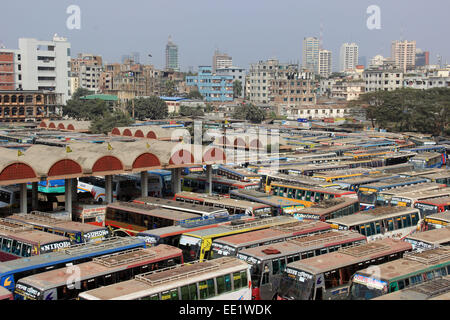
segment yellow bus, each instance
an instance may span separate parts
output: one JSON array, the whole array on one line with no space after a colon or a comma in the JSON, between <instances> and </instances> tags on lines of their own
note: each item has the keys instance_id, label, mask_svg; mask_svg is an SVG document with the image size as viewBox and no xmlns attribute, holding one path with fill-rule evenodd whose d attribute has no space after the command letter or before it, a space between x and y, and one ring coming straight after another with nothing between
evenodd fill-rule
<instances>
[{"instance_id":1,"label":"yellow bus","mask_svg":"<svg viewBox=\"0 0 450 320\"><path fill-rule=\"evenodd\" d=\"M378 173L380 172L372 169L364 168L355 168L353 169L339 170L333 171L321 172L313 175L313 178L327 182L334 182L334 181L346 179L354 177L359 177L372 174Z\"/></svg>"}]
</instances>

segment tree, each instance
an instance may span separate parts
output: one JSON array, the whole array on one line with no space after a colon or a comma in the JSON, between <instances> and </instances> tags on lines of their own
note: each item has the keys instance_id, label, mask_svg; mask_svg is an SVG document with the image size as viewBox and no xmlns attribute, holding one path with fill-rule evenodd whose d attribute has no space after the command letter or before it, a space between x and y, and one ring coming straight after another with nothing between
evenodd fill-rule
<instances>
[{"instance_id":1,"label":"tree","mask_svg":"<svg viewBox=\"0 0 450 320\"><path fill-rule=\"evenodd\" d=\"M236 98L241 97L242 93L242 85L241 81L237 80L236 79L233 83L233 97Z\"/></svg>"},{"instance_id":2,"label":"tree","mask_svg":"<svg viewBox=\"0 0 450 320\"><path fill-rule=\"evenodd\" d=\"M109 108L105 101L98 99L92 100L88 100L70 99L62 109L63 115L78 120L92 120L102 115L109 110Z\"/></svg>"},{"instance_id":3,"label":"tree","mask_svg":"<svg viewBox=\"0 0 450 320\"><path fill-rule=\"evenodd\" d=\"M96 134L107 134L112 131L113 128L117 127L121 127L128 126L134 122L129 115L118 110L112 113L106 111L102 116L95 119L91 122L90 131Z\"/></svg>"},{"instance_id":4,"label":"tree","mask_svg":"<svg viewBox=\"0 0 450 320\"><path fill-rule=\"evenodd\" d=\"M93 94L93 91L87 90L89 89L81 88L81 87L77 89L72 96L73 101L74 100L78 100L82 97Z\"/></svg>"},{"instance_id":5,"label":"tree","mask_svg":"<svg viewBox=\"0 0 450 320\"><path fill-rule=\"evenodd\" d=\"M176 95L177 94L176 85L175 87L175 82L171 80L166 80L164 84L163 92L165 96L172 97Z\"/></svg>"},{"instance_id":6,"label":"tree","mask_svg":"<svg viewBox=\"0 0 450 320\"><path fill-rule=\"evenodd\" d=\"M237 107L236 108L233 117L237 119L242 119L250 121L253 123L260 123L265 119L266 115L264 110L252 104L247 104L249 105L245 105Z\"/></svg>"},{"instance_id":7,"label":"tree","mask_svg":"<svg viewBox=\"0 0 450 320\"><path fill-rule=\"evenodd\" d=\"M154 120L159 119L164 119L168 117L168 109L167 105L163 100L156 96L152 96L148 98L141 98L135 99L135 105L134 109L135 119L141 120L150 119ZM130 114L132 111L132 107L130 105L127 107Z\"/></svg>"},{"instance_id":8,"label":"tree","mask_svg":"<svg viewBox=\"0 0 450 320\"><path fill-rule=\"evenodd\" d=\"M187 95L187 98L192 99L196 99L203 100L204 97L201 94L198 90L194 90L190 91Z\"/></svg>"},{"instance_id":9,"label":"tree","mask_svg":"<svg viewBox=\"0 0 450 320\"><path fill-rule=\"evenodd\" d=\"M202 116L205 114L200 106L195 107L197 108L190 107L183 105L180 106L179 114L182 116Z\"/></svg>"}]
</instances>

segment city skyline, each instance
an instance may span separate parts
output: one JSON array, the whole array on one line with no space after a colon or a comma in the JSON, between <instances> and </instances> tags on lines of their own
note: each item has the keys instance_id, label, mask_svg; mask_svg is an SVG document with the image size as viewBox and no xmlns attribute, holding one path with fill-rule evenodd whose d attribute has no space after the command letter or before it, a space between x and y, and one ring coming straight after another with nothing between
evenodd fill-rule
<instances>
[{"instance_id":1,"label":"city skyline","mask_svg":"<svg viewBox=\"0 0 450 320\"><path fill-rule=\"evenodd\" d=\"M369 16L366 12L372 1L348 0L345 5L328 1L318 4L287 0L281 2L259 1L257 6L232 0L227 5L200 0L193 5L177 0L167 3L158 0L147 3L129 0L127 7L117 1L91 3L85 0L76 1L81 11L81 29L69 30L65 24L69 15L65 11L74 1L58 1L44 0L39 2L25 1L18 3L6 3L2 9L9 14L0 21L1 30L8 30L0 35L0 40L6 48L16 49L18 38L35 38L39 40L50 39L55 33L68 39L72 48L72 58L78 53L90 53L102 56L105 63L119 62L124 54L139 52L144 64L152 64L161 69L165 67L165 48L169 33L175 39L180 51L179 62L182 72L209 63L216 47L232 56L234 65L247 68L251 63L272 58L282 61L302 62L302 42L304 37L320 37L320 25L323 24L323 45L337 57L341 45L346 42L356 42L360 48L360 56L366 56L368 60L378 54L389 57L391 42L395 40L415 40L418 48L430 52L430 63L435 64L437 53L442 56L442 63L450 62L450 46L436 30L447 30L449 24L445 18L445 8L450 8L450 4L440 0L435 0L425 4L414 1L397 1L393 3L383 0L377 1L381 11L381 30L368 30L366 23ZM22 17L24 4L31 13L23 23L15 25ZM439 9L431 18L426 17L423 13L434 8ZM283 11L283 17L278 20L272 17L275 11ZM338 59L333 59L333 71L338 71ZM408 21L417 21L420 17L425 23L412 24Z\"/></svg>"}]
</instances>

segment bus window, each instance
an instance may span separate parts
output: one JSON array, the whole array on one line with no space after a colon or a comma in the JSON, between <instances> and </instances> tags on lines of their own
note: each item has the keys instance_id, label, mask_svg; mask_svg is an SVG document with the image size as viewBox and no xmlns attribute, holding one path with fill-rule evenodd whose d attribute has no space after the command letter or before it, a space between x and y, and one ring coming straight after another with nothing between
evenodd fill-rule
<instances>
[{"instance_id":1,"label":"bus window","mask_svg":"<svg viewBox=\"0 0 450 320\"><path fill-rule=\"evenodd\" d=\"M30 257L31 255L31 249L32 249L31 245L22 244L24 245L22 245L21 256L24 257Z\"/></svg>"},{"instance_id":2,"label":"bus window","mask_svg":"<svg viewBox=\"0 0 450 320\"><path fill-rule=\"evenodd\" d=\"M188 285L181 287L181 300L197 300L197 288L196 284L191 284L189 285Z\"/></svg>"},{"instance_id":3,"label":"bus window","mask_svg":"<svg viewBox=\"0 0 450 320\"><path fill-rule=\"evenodd\" d=\"M159 300L159 294L155 294L147 297L145 297L140 300Z\"/></svg>"},{"instance_id":4,"label":"bus window","mask_svg":"<svg viewBox=\"0 0 450 320\"><path fill-rule=\"evenodd\" d=\"M371 222L370 225L370 227L372 235L377 234L375 227L375 223L373 222Z\"/></svg>"},{"instance_id":5,"label":"bus window","mask_svg":"<svg viewBox=\"0 0 450 320\"><path fill-rule=\"evenodd\" d=\"M311 201L311 197L312 193L311 191L306 191L306 201Z\"/></svg>"},{"instance_id":6,"label":"bus window","mask_svg":"<svg viewBox=\"0 0 450 320\"><path fill-rule=\"evenodd\" d=\"M13 240L4 238L3 240L2 247L2 251L9 253L11 252L11 247L12 241Z\"/></svg>"},{"instance_id":7,"label":"bus window","mask_svg":"<svg viewBox=\"0 0 450 320\"><path fill-rule=\"evenodd\" d=\"M20 256L21 248L22 243L17 241L18 240L13 240L12 243L12 253L16 255Z\"/></svg>"},{"instance_id":8,"label":"bus window","mask_svg":"<svg viewBox=\"0 0 450 320\"><path fill-rule=\"evenodd\" d=\"M376 234L381 234L381 228L380 223L378 220L375 224L375 230Z\"/></svg>"},{"instance_id":9,"label":"bus window","mask_svg":"<svg viewBox=\"0 0 450 320\"><path fill-rule=\"evenodd\" d=\"M402 222L400 217L396 218L395 217L396 223L396 229L402 229Z\"/></svg>"},{"instance_id":10,"label":"bus window","mask_svg":"<svg viewBox=\"0 0 450 320\"><path fill-rule=\"evenodd\" d=\"M419 221L419 217L418 217L417 213L412 213L411 215L412 221L412 225L417 225L418 221Z\"/></svg>"},{"instance_id":11,"label":"bus window","mask_svg":"<svg viewBox=\"0 0 450 320\"><path fill-rule=\"evenodd\" d=\"M394 229L394 224L392 219L387 220L388 224L387 222L388 227L388 231L393 231Z\"/></svg>"},{"instance_id":12,"label":"bus window","mask_svg":"<svg viewBox=\"0 0 450 320\"><path fill-rule=\"evenodd\" d=\"M217 277L216 279L217 285L218 294L220 294L231 291L231 282L230 275L228 274L226 275Z\"/></svg>"},{"instance_id":13,"label":"bus window","mask_svg":"<svg viewBox=\"0 0 450 320\"><path fill-rule=\"evenodd\" d=\"M209 280L199 282L199 286L200 296L201 299L206 299L214 296L215 294L214 279L207 279Z\"/></svg>"},{"instance_id":14,"label":"bus window","mask_svg":"<svg viewBox=\"0 0 450 320\"><path fill-rule=\"evenodd\" d=\"M293 197L294 189L292 188L288 188L288 198L292 198Z\"/></svg>"},{"instance_id":15,"label":"bus window","mask_svg":"<svg viewBox=\"0 0 450 320\"><path fill-rule=\"evenodd\" d=\"M406 227L410 227L411 225L411 219L410 215L404 215L403 217L402 215L403 225Z\"/></svg>"},{"instance_id":16,"label":"bus window","mask_svg":"<svg viewBox=\"0 0 450 320\"><path fill-rule=\"evenodd\" d=\"M366 229L364 225L360 225L359 227L360 231L361 234L365 236L368 236L368 234L366 234L366 230L364 229Z\"/></svg>"},{"instance_id":17,"label":"bus window","mask_svg":"<svg viewBox=\"0 0 450 320\"><path fill-rule=\"evenodd\" d=\"M276 259L275 261L275 258L272 262L272 270L273 274L278 274L280 270L280 260Z\"/></svg>"},{"instance_id":18,"label":"bus window","mask_svg":"<svg viewBox=\"0 0 450 320\"><path fill-rule=\"evenodd\" d=\"M161 300L179 300L178 291L178 289L171 289L173 290L166 291L161 293Z\"/></svg>"}]
</instances>

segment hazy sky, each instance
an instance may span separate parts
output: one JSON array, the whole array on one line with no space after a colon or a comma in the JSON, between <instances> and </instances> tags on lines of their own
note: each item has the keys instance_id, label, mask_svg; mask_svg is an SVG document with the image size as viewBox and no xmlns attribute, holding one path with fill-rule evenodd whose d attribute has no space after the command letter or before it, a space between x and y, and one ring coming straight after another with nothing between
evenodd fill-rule
<instances>
[{"instance_id":1,"label":"hazy sky","mask_svg":"<svg viewBox=\"0 0 450 320\"><path fill-rule=\"evenodd\" d=\"M390 44L392 40L417 40L417 47L430 52L431 63L437 63L436 54L443 56L443 62L450 61L450 43L448 34L450 30L450 0L308 0L143 0L17 0L2 3L0 23L0 41L8 48L17 48L18 37L32 37L41 40L50 40L55 33L68 38L72 48L72 56L82 52L102 55L105 62L120 62L122 55L139 52L141 63L151 63L161 69L165 63L165 47L169 34L179 48L179 62L182 70L201 65L211 65L215 47L233 56L233 65L248 68L250 63L275 57L284 62L301 62L302 39L307 36L319 36L321 23L323 26L323 48L333 52L333 66L338 67L340 45L345 42L356 42L359 46L360 56L367 56L367 61L376 54L390 56ZM65 26L69 15L65 12L69 5L78 5L81 10L81 30L70 30ZM378 5L381 10L381 30L368 30L366 23L370 15L365 12L370 5ZM149 52L154 57L148 58Z\"/></svg>"}]
</instances>

